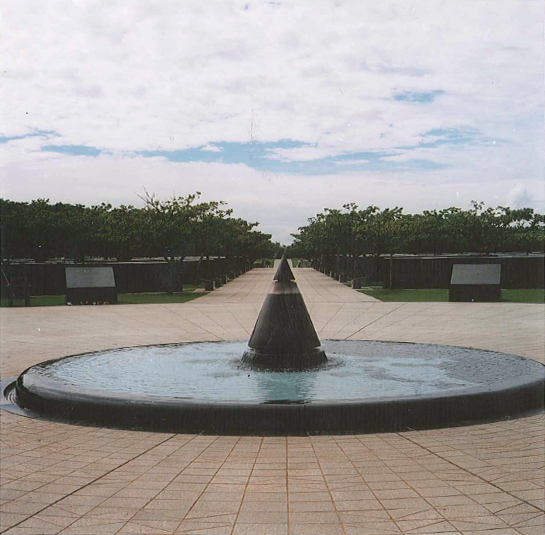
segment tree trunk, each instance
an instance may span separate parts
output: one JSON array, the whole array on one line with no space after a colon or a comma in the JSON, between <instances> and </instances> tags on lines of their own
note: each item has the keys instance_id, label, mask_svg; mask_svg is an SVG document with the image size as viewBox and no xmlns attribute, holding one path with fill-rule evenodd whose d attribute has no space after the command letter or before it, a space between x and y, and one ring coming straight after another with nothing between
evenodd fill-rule
<instances>
[{"instance_id":1,"label":"tree trunk","mask_svg":"<svg viewBox=\"0 0 545 535\"><path fill-rule=\"evenodd\" d=\"M393 288L393 253L390 253L390 263L389 282L389 289L392 290Z\"/></svg>"},{"instance_id":2,"label":"tree trunk","mask_svg":"<svg viewBox=\"0 0 545 535\"><path fill-rule=\"evenodd\" d=\"M172 295L174 293L176 284L175 277L175 258L173 257L169 257L168 260L168 280L167 293L168 295Z\"/></svg>"},{"instance_id":3,"label":"tree trunk","mask_svg":"<svg viewBox=\"0 0 545 535\"><path fill-rule=\"evenodd\" d=\"M184 255L180 257L180 290L183 294L184 276L184 266L183 261L185 257L185 255Z\"/></svg>"}]
</instances>

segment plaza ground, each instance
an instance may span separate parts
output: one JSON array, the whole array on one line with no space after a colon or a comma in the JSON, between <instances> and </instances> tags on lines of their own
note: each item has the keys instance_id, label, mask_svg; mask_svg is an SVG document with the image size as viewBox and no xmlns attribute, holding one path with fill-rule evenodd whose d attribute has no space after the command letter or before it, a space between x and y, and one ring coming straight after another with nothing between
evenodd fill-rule
<instances>
[{"instance_id":1,"label":"plaza ground","mask_svg":"<svg viewBox=\"0 0 545 535\"><path fill-rule=\"evenodd\" d=\"M30 419L0 410L1 453L0 530L8 534L127 534L274 535L368 535L452 533L492 535L543 535L545 528L545 447L545 419L543 415L483 425L427 431L365 435L298 437L247 437L159 434L75 426ZM274 272L270 269L254 269L218 290L187 303L86 307L48 307L1 309L1 378L15 376L31 365L55 357L107 348L186 341L248 339ZM544 305L515 303L426 303L382 302L353 290L311 269L293 270L321 338L408 341L474 347L516 354L544 362Z\"/></svg>"}]
</instances>

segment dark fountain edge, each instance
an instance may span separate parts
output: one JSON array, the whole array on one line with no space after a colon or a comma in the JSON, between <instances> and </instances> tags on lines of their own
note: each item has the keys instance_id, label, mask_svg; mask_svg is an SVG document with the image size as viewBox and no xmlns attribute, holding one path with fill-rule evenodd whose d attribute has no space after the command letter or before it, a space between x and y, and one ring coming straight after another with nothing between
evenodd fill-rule
<instances>
[{"instance_id":1,"label":"dark fountain edge","mask_svg":"<svg viewBox=\"0 0 545 535\"><path fill-rule=\"evenodd\" d=\"M28 416L74 424L121 429L176 433L198 433L232 435L298 435L383 433L442 428L487 423L533 415L544 411L545 376L517 383L496 385L495 389L473 389L441 396L369 399L365 400L304 402L210 402L169 397L135 396L130 398L120 395L98 395L82 390L76 391L33 382L25 384L25 372L1 391L8 397L1 407ZM97 352L87 352L47 361L47 363ZM180 344L161 344L167 346Z\"/></svg>"}]
</instances>

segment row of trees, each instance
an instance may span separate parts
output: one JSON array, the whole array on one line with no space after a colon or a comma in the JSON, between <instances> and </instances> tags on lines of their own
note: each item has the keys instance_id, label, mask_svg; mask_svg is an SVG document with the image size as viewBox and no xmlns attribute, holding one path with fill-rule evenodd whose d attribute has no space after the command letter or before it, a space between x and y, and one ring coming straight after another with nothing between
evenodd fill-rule
<instances>
[{"instance_id":1,"label":"row of trees","mask_svg":"<svg viewBox=\"0 0 545 535\"><path fill-rule=\"evenodd\" d=\"M425 211L419 214L404 214L402 207L382 210L373 205L361 210L354 204L345 204L342 210L325 208L323 212L308 220L310 224L299 228L299 232L292 236L296 239L290 249L291 254L318 262L326 255L342 255L346 257L403 253L414 254L426 253L431 254L474 252L488 254L497 252L530 251L543 251L545 236L545 215L534 212L533 208L512 209L507 207L485 208L483 203L473 201L469 210L453 207L442 210Z\"/></svg>"},{"instance_id":2,"label":"row of trees","mask_svg":"<svg viewBox=\"0 0 545 535\"><path fill-rule=\"evenodd\" d=\"M227 208L224 202L199 202L200 193L161 200L147 192L141 197L145 207L124 206L116 207L106 204L91 207L61 203L51 204L48 200L40 199L27 203L0 199L2 250L2 259L29 258L39 262L54 258L69 258L81 263L87 257L112 258L123 261L136 257L162 257L170 261L179 260L189 255L195 255L204 258L211 256L242 257L251 263L258 258L273 256L281 245L271 242L271 235L255 230L258 223L251 223L239 218L232 217L232 210Z\"/></svg>"}]
</instances>

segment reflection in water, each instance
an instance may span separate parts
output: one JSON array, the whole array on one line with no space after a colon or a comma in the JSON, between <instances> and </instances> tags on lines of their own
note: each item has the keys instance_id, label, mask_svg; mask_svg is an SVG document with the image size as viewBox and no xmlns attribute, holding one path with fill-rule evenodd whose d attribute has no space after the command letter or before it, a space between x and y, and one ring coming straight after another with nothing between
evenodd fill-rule
<instances>
[{"instance_id":1,"label":"reflection in water","mask_svg":"<svg viewBox=\"0 0 545 535\"><path fill-rule=\"evenodd\" d=\"M260 399L271 400L287 400L307 401L314 398L316 391L315 387L317 378L315 375L321 372L317 371L309 371L307 372L248 372L249 375L255 375L255 385L258 391Z\"/></svg>"}]
</instances>

